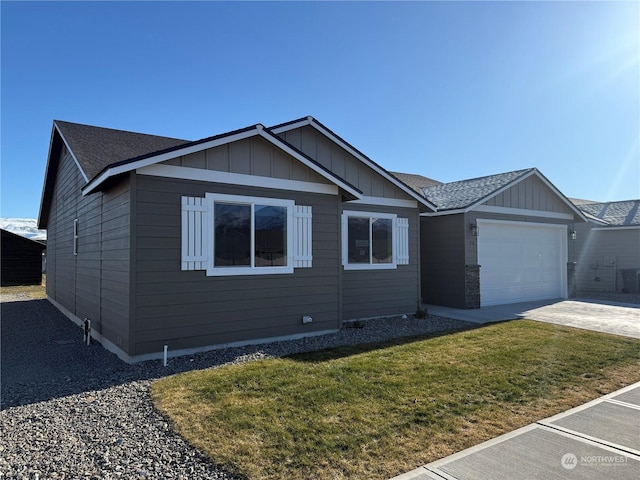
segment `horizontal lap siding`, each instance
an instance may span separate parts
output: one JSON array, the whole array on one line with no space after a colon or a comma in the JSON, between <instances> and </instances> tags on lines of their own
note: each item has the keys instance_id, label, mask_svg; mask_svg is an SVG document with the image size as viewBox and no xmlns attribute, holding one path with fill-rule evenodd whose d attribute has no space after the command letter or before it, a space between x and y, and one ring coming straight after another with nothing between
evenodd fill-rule
<instances>
[{"instance_id":1,"label":"horizontal lap siding","mask_svg":"<svg viewBox=\"0 0 640 480\"><path fill-rule=\"evenodd\" d=\"M396 213L399 218L409 218L409 265L398 265L396 269L382 270L344 270L342 274L343 296L343 316L345 320L401 314L415 312L419 298L419 276L418 249L419 227L417 210L392 208L368 205L343 204L344 210L353 210L384 213Z\"/></svg>"},{"instance_id":2,"label":"horizontal lap siding","mask_svg":"<svg viewBox=\"0 0 640 480\"><path fill-rule=\"evenodd\" d=\"M338 230L337 223L338 201L337 197L177 180L138 175L136 182L136 283L135 316L136 355L159 352L166 343L170 349L191 348L339 328L338 293ZM181 196L204 197L206 192L296 200L296 204L313 206L313 268L295 269L294 274L207 277L204 271L181 271ZM302 324L302 315L312 315L312 324Z\"/></svg>"},{"instance_id":3,"label":"horizontal lap siding","mask_svg":"<svg viewBox=\"0 0 640 480\"><path fill-rule=\"evenodd\" d=\"M585 224L576 228L577 232L576 279L578 291L615 291L620 292L624 287L624 282L620 269L640 269L640 229L610 230L590 230L590 226Z\"/></svg>"},{"instance_id":4,"label":"horizontal lap siding","mask_svg":"<svg viewBox=\"0 0 640 480\"><path fill-rule=\"evenodd\" d=\"M130 288L130 247L131 197L129 177L125 176L115 185L103 194L102 207L101 254L101 276L100 291L101 301L102 335L129 354L132 354L132 340L130 336L129 314Z\"/></svg>"},{"instance_id":5,"label":"horizontal lap siding","mask_svg":"<svg viewBox=\"0 0 640 480\"><path fill-rule=\"evenodd\" d=\"M89 318L92 322L92 329L118 346L128 353L129 329L128 325L129 273L129 195L128 176L111 185L107 193L99 192L83 197L80 190L85 182L75 162L69 153L63 148L53 191L47 231L48 241L47 272L47 295L80 319ZM73 255L74 241L74 221L77 217L78 223L77 255Z\"/></svg>"}]
</instances>

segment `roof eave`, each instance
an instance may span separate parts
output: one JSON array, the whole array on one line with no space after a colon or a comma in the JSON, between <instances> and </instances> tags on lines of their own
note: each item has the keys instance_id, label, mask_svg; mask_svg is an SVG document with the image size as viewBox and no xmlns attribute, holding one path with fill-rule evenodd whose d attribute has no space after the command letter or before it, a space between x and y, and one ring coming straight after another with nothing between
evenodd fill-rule
<instances>
[{"instance_id":1,"label":"roof eave","mask_svg":"<svg viewBox=\"0 0 640 480\"><path fill-rule=\"evenodd\" d=\"M297 150L261 124L256 125L224 134L199 140L158 152L153 152L144 156L122 161L108 166L82 188L82 194L87 195L95 191L110 178L133 170L181 156L255 136L260 136L282 150L288 153L322 176L342 189L349 196L356 198L362 197L362 192L331 172L325 169L312 159Z\"/></svg>"},{"instance_id":2,"label":"roof eave","mask_svg":"<svg viewBox=\"0 0 640 480\"><path fill-rule=\"evenodd\" d=\"M325 126L311 115L307 117L271 127L270 130L276 134L291 130L305 126L311 126L335 143L339 145L355 157L367 165L424 206L436 212L437 207L410 187L404 183L339 136Z\"/></svg>"}]
</instances>

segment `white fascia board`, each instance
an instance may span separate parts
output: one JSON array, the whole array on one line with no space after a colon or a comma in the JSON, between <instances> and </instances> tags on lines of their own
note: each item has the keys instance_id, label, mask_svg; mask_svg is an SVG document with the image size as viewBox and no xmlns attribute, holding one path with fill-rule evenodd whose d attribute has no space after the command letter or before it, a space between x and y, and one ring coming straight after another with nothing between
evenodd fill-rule
<instances>
[{"instance_id":1,"label":"white fascia board","mask_svg":"<svg viewBox=\"0 0 640 480\"><path fill-rule=\"evenodd\" d=\"M306 119L271 130L277 134L305 126L309 125L321 133L335 143L344 149L356 158L371 168L386 179L422 204L435 211L436 207L423 197L407 187L402 183L383 169L382 169L360 153L330 132L323 128L318 123L314 121L313 117L307 117Z\"/></svg>"},{"instance_id":2,"label":"white fascia board","mask_svg":"<svg viewBox=\"0 0 640 480\"><path fill-rule=\"evenodd\" d=\"M571 202L551 183L534 167L532 170L519 178L515 179L486 197L478 201L465 209L465 213L476 210L490 199L493 198L507 190L517 183L518 183L534 175L556 194L571 210L575 212L582 221L587 222L587 219L583 213Z\"/></svg>"},{"instance_id":3,"label":"white fascia board","mask_svg":"<svg viewBox=\"0 0 640 480\"><path fill-rule=\"evenodd\" d=\"M471 211L479 212L514 215L521 216L539 217L555 219L570 220L574 220L573 214L554 212L524 209L505 207L483 205L479 205Z\"/></svg>"},{"instance_id":4,"label":"white fascia board","mask_svg":"<svg viewBox=\"0 0 640 480\"><path fill-rule=\"evenodd\" d=\"M84 187L82 191L83 195L89 194L110 177L124 173L161 162L207 149L212 148L257 135L260 129L257 125L256 128L234 134L195 145L191 145L168 152L118 166L109 168L106 170Z\"/></svg>"},{"instance_id":5,"label":"white fascia board","mask_svg":"<svg viewBox=\"0 0 640 480\"><path fill-rule=\"evenodd\" d=\"M273 133L278 134L294 129L309 125L311 124L312 117L305 118L290 124L284 125L280 127L274 129L270 129Z\"/></svg>"},{"instance_id":6,"label":"white fascia board","mask_svg":"<svg viewBox=\"0 0 640 480\"><path fill-rule=\"evenodd\" d=\"M331 182L335 184L355 197L360 198L362 197L362 193L339 179L338 177L328 173L328 172L313 162L309 160L292 148L286 143L282 141L278 138L265 132L261 127L258 132L260 136L282 150L286 153L292 156L309 168Z\"/></svg>"},{"instance_id":7,"label":"white fascia board","mask_svg":"<svg viewBox=\"0 0 640 480\"><path fill-rule=\"evenodd\" d=\"M56 123L55 128L58 133L63 141L66 147L73 159L75 163L82 175L85 181L86 182L90 181L89 180L88 176L87 176L69 145Z\"/></svg>"},{"instance_id":8,"label":"white fascia board","mask_svg":"<svg viewBox=\"0 0 640 480\"><path fill-rule=\"evenodd\" d=\"M630 225L628 226L620 226L598 227L592 227L591 230L594 231L610 231L629 230L633 230L640 229L640 225Z\"/></svg>"},{"instance_id":9,"label":"white fascia board","mask_svg":"<svg viewBox=\"0 0 640 480\"><path fill-rule=\"evenodd\" d=\"M509 182L505 185L497 190L493 192L489 195L481 199L469 206L464 209L466 213L476 209L479 206L507 190L517 183L529 177L535 173L537 169L532 169L531 171Z\"/></svg>"},{"instance_id":10,"label":"white fascia board","mask_svg":"<svg viewBox=\"0 0 640 480\"><path fill-rule=\"evenodd\" d=\"M468 211L465 209L454 209L452 210L439 211L433 212L429 212L421 213L420 216L423 217L433 217L450 215L455 214L465 213Z\"/></svg>"},{"instance_id":11,"label":"white fascia board","mask_svg":"<svg viewBox=\"0 0 640 480\"><path fill-rule=\"evenodd\" d=\"M309 124L318 131L375 171L396 186L422 204L435 211L437 207L405 185L386 171L377 165L330 132L321 127L319 124L311 120Z\"/></svg>"},{"instance_id":12,"label":"white fascia board","mask_svg":"<svg viewBox=\"0 0 640 480\"><path fill-rule=\"evenodd\" d=\"M380 197L370 196L363 196L359 199L346 202L348 204L361 204L404 208L418 208L418 202L414 200L397 199Z\"/></svg>"},{"instance_id":13,"label":"white fascia board","mask_svg":"<svg viewBox=\"0 0 640 480\"><path fill-rule=\"evenodd\" d=\"M180 179L245 186L323 194L334 195L338 195L339 189L337 185L333 184L325 184L252 175L242 174L195 168L161 164L153 164L136 169L136 174Z\"/></svg>"}]
</instances>

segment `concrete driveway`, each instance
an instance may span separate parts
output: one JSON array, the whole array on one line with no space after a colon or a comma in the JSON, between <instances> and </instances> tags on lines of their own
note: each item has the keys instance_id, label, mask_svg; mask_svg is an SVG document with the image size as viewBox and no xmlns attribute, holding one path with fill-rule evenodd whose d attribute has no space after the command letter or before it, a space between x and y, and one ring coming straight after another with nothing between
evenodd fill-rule
<instances>
[{"instance_id":1,"label":"concrete driveway","mask_svg":"<svg viewBox=\"0 0 640 480\"><path fill-rule=\"evenodd\" d=\"M427 305L430 314L443 317L467 321L480 324L523 318L624 336L640 338L640 304L610 302L601 300L579 299L570 300L551 300L485 307L479 309L469 310Z\"/></svg>"}]
</instances>

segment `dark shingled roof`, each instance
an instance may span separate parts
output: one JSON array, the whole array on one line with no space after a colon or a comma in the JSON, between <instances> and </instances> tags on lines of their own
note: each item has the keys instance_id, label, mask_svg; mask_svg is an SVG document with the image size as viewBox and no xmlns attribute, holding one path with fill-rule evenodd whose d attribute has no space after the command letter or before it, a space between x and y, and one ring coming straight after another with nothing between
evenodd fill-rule
<instances>
[{"instance_id":1,"label":"dark shingled roof","mask_svg":"<svg viewBox=\"0 0 640 480\"><path fill-rule=\"evenodd\" d=\"M452 210L469 207L474 204L535 169L531 168L516 171L448 183L424 188L423 192L427 199L438 207L438 211Z\"/></svg>"},{"instance_id":2,"label":"dark shingled roof","mask_svg":"<svg viewBox=\"0 0 640 480\"><path fill-rule=\"evenodd\" d=\"M584 204L578 206L584 212L604 221L612 226L625 226L640 225L640 200L630 200L624 201Z\"/></svg>"},{"instance_id":3,"label":"dark shingled roof","mask_svg":"<svg viewBox=\"0 0 640 480\"><path fill-rule=\"evenodd\" d=\"M423 189L429 187L438 185L442 185L442 182L437 181L421 175L404 173L398 172L389 172L398 179L405 184L424 197Z\"/></svg>"},{"instance_id":4,"label":"dark shingled roof","mask_svg":"<svg viewBox=\"0 0 640 480\"><path fill-rule=\"evenodd\" d=\"M93 178L105 168L117 162L137 157L143 155L189 143L187 140L138 133L73 123L56 120L55 124L89 180Z\"/></svg>"}]
</instances>

